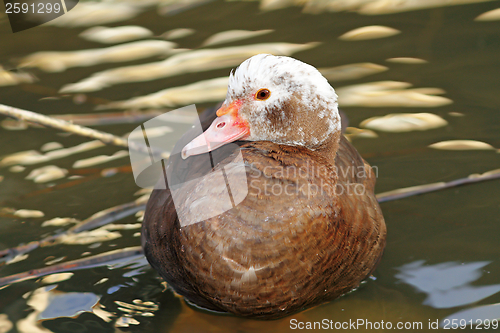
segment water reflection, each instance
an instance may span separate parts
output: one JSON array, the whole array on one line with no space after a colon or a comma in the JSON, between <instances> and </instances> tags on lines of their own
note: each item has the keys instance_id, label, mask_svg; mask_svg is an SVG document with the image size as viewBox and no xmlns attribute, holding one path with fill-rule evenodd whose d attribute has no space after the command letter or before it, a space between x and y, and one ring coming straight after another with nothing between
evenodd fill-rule
<instances>
[{"instance_id":1,"label":"water reflection","mask_svg":"<svg viewBox=\"0 0 500 333\"><path fill-rule=\"evenodd\" d=\"M37 67L47 72L61 72L73 67L82 67L93 66L104 63L125 62L155 56L171 54L176 44L168 41L162 41L146 40L113 46L105 48L91 49L69 52L38 52L21 59L20 67Z\"/></svg>"},{"instance_id":2,"label":"water reflection","mask_svg":"<svg viewBox=\"0 0 500 333\"><path fill-rule=\"evenodd\" d=\"M496 148L491 145L487 143L474 140L448 140L439 142L429 145L429 147L434 149L449 150L496 150Z\"/></svg>"},{"instance_id":3,"label":"water reflection","mask_svg":"<svg viewBox=\"0 0 500 333\"><path fill-rule=\"evenodd\" d=\"M0 332L9 332L12 328L14 326L12 322L13 321L10 321L7 315L2 313L1 315L0 313Z\"/></svg>"},{"instance_id":4,"label":"water reflection","mask_svg":"<svg viewBox=\"0 0 500 333\"><path fill-rule=\"evenodd\" d=\"M391 27L379 26L367 26L365 27L357 28L346 33L340 36L339 39L347 41L359 41L364 40L384 38L396 35L402 32Z\"/></svg>"},{"instance_id":5,"label":"water reflection","mask_svg":"<svg viewBox=\"0 0 500 333\"><path fill-rule=\"evenodd\" d=\"M367 15L379 15L430 8L445 6L451 6L472 3L492 1L492 0L424 0L417 1L413 0L305 0L256 0L261 2L261 10L274 10L291 6L304 6L304 12L314 14L321 13L327 11L353 11Z\"/></svg>"},{"instance_id":6,"label":"water reflection","mask_svg":"<svg viewBox=\"0 0 500 333\"><path fill-rule=\"evenodd\" d=\"M35 77L33 75L26 73L18 72L14 72L6 70L0 65L0 87L5 86L15 85L23 83L31 83L35 81Z\"/></svg>"},{"instance_id":7,"label":"water reflection","mask_svg":"<svg viewBox=\"0 0 500 333\"><path fill-rule=\"evenodd\" d=\"M420 131L438 128L445 126L449 123L446 120L436 115L428 113L417 113L415 114L391 114L381 117L373 117L365 120L360 123L360 126L363 127L375 130L389 132L405 132L418 130Z\"/></svg>"},{"instance_id":8,"label":"water reflection","mask_svg":"<svg viewBox=\"0 0 500 333\"><path fill-rule=\"evenodd\" d=\"M133 6L125 2L88 2L80 1L77 6L76 10L72 10L64 15L45 24L62 27L70 27L68 28L90 26L102 24L106 24L123 21L134 17L142 11L141 8Z\"/></svg>"},{"instance_id":9,"label":"water reflection","mask_svg":"<svg viewBox=\"0 0 500 333\"><path fill-rule=\"evenodd\" d=\"M500 8L498 8L484 13L478 16L475 20L478 21L493 21L500 20Z\"/></svg>"},{"instance_id":10,"label":"water reflection","mask_svg":"<svg viewBox=\"0 0 500 333\"><path fill-rule=\"evenodd\" d=\"M80 33L79 36L87 40L107 44L112 44L126 42L138 39L146 38L154 35L150 30L143 27L137 26L125 26L110 28L105 27L101 26L97 26L88 29Z\"/></svg>"},{"instance_id":11,"label":"water reflection","mask_svg":"<svg viewBox=\"0 0 500 333\"><path fill-rule=\"evenodd\" d=\"M91 76L76 83L64 85L60 92L64 93L87 92L97 91L109 86L131 82L140 82L153 80L183 74L200 72L223 68L233 67L238 65L249 57L261 53L268 53L276 55L291 55L297 52L306 50L318 46L318 43L297 44L287 43L266 43L240 46L236 46L217 49L207 49L188 51L174 55L163 61L144 64L140 65L117 68L95 73Z\"/></svg>"},{"instance_id":12,"label":"water reflection","mask_svg":"<svg viewBox=\"0 0 500 333\"><path fill-rule=\"evenodd\" d=\"M124 315L120 316L110 311L99 302L101 296L88 292L64 292L57 290L57 285L50 285L39 288L30 293L25 295L26 303L33 311L26 317L17 321L16 326L17 330L21 333L41 333L56 332L70 328L74 331L76 328L81 327L86 331L93 326L97 328L104 328L103 324L99 323L100 320L112 324L116 327L127 327L130 325L138 325L140 322L132 316L146 317L150 317L154 316L154 312L158 310L158 305L152 302L145 302L137 298L130 303L119 301L114 301L118 308L116 309ZM0 317L0 329L7 328L0 332L7 332L12 325L7 316L4 315ZM77 319L86 312L85 320L83 326ZM66 316L68 320L61 320ZM108 325L107 330L111 329Z\"/></svg>"},{"instance_id":13,"label":"water reflection","mask_svg":"<svg viewBox=\"0 0 500 333\"><path fill-rule=\"evenodd\" d=\"M441 160L427 153L383 158L379 155L405 145L425 148L429 143L438 142L444 147L499 148L497 110L498 33L495 22L500 16L493 3L401 14L369 17L356 14L374 14L485 1L481 0L431 1L332 0L326 1L264 0L259 3L263 9L296 6L282 11L261 13L257 4L215 2L200 9L167 19L156 14L173 15L205 1L115 0L100 2L80 2L78 9L43 26L15 36L0 35L0 51L5 69L0 69L0 94L4 103L51 114L64 111L75 117L114 100L125 104L112 107L141 108L187 104L222 100L225 92L228 71L251 53L229 56L226 45L212 44L215 54L185 49L201 47L215 37L222 43L237 42L239 52L282 52L272 46L285 41L292 45L305 46L289 53L320 68L331 82L355 79L354 85L337 89L353 126L370 117L399 112L421 112L420 107L435 107L432 112L447 119L449 125L431 131L394 134L380 133L377 139L355 141L360 152L373 155L383 171L377 185L385 190L457 177L498 167L498 154L453 151ZM494 182L477 189L460 190L398 202L383 208L392 229L386 254L377 273L376 288L363 288L333 303L293 316L306 320L324 315L331 319L371 317L373 321L437 317L474 319L499 317L499 284L475 286L487 262L474 260L497 257L498 229ZM88 160L95 154L110 156L114 151L97 142L83 143L74 137L57 137L52 130L25 126L25 132L3 131L0 137L2 152L1 171L1 193L15 209L1 208L1 249L40 239L40 234L57 232L97 211L133 200L136 187L130 175L112 177L77 185L69 183L76 158L91 166L96 160ZM15 327L22 332L75 331L108 323L106 330L137 325L140 331L158 332L149 325L162 321L169 322L161 328L172 331L264 331L289 332L287 320L271 322L250 321L228 316L223 318L188 308L163 287L142 256L124 273L121 269L109 270L95 279L98 283L82 286L101 264L69 269L87 269L65 282L65 288L82 301L103 295L96 305L73 318L56 318L70 313L45 306L26 322L26 314L14 302L29 290L54 295L62 291L40 289L40 282L53 284L71 276L64 267L64 275L12 284L1 290L0 325L0 333ZM74 67L60 74L48 74L31 67L28 72L10 70L19 58L41 50L84 50L92 44L78 37L81 31L96 24L114 26L137 24L156 34L167 32L154 38L175 39L184 52L172 56L168 76L147 59L137 60L138 66L119 67L117 63L100 64L98 68ZM73 245L40 248L1 267L0 277L44 266L42 258L50 256L47 265L108 252L116 244L118 249L138 244L138 225L134 223L128 233L115 225L65 240ZM441 245L457 253L452 259L438 252L428 255L438 266L416 262L401 267L397 279L426 294L425 307L404 284L393 284L391 269L403 256L427 253L428 239L405 253L405 232L424 209L437 218L424 236L446 226L450 219L458 225L451 240ZM386 39L346 42L337 39L346 31L373 24L395 27L402 33ZM89 83L90 91L117 84L115 88L85 95L79 94L72 100L56 94L58 88L77 81ZM268 46L257 49L242 39L251 35L234 31L253 32L275 30L260 36ZM153 308L127 317L135 307L150 307L133 301L137 296L160 305L157 313ZM457 244L461 237L467 242L470 233L484 236L473 250ZM45 189L57 182L66 186L54 189L48 195L22 196L36 188ZM349 136L377 137L377 133L350 127ZM122 124L110 126L105 129L121 135L132 129ZM5 14L0 12L0 26L10 34ZM42 182L55 174L70 171L63 179ZM490 296L493 304L478 306L472 303ZM55 140L64 143L49 150L43 144ZM470 263L447 262L467 254ZM122 83L157 79L161 81L117 86ZM417 163L428 159L434 164L427 170ZM216 22L209 18L229 16L233 20ZM378 288L388 286L394 293L377 293ZM390 111L371 107L399 107L405 109ZM44 219L55 229L39 228ZM43 313L47 318L40 327L38 315ZM38 169L49 163L60 169ZM52 43L47 36L58 36L58 43ZM140 192L143 202L150 192ZM83 287L91 296L79 295ZM446 141L453 138L479 141ZM322 15L299 14L301 10ZM124 235L110 241L109 235ZM484 222L473 226L471 220ZM347 10L351 13L327 13ZM307 44L319 40L323 44Z\"/></svg>"},{"instance_id":14,"label":"water reflection","mask_svg":"<svg viewBox=\"0 0 500 333\"><path fill-rule=\"evenodd\" d=\"M448 316L441 321L441 326L454 320L458 322L464 321L469 324L470 322L474 325L481 324L482 329L486 329L493 328L497 329L499 327L498 323L500 322L500 303L492 304L474 307L469 309L462 310ZM489 320L491 325L487 325L490 327L485 326L487 320ZM494 320L496 320L496 326Z\"/></svg>"},{"instance_id":15,"label":"water reflection","mask_svg":"<svg viewBox=\"0 0 500 333\"><path fill-rule=\"evenodd\" d=\"M413 85L407 82L393 81L380 81L378 82L373 82L341 87L336 90L339 96L338 103L344 107L356 106L371 107L437 107L447 105L453 102L451 99L437 95L445 93L442 89L436 88L409 88Z\"/></svg>"},{"instance_id":16,"label":"water reflection","mask_svg":"<svg viewBox=\"0 0 500 333\"><path fill-rule=\"evenodd\" d=\"M39 315L39 320L63 317L72 317L86 311L89 312L97 302L99 300L99 296L88 292L83 293L71 292L68 293L51 291L47 292L45 291L47 287L37 289L34 293L36 293L40 290L42 291L36 296L41 298L40 294L45 292L47 295L47 305ZM30 299L29 304L33 306L33 295ZM40 303L40 300L36 300Z\"/></svg>"},{"instance_id":17,"label":"water reflection","mask_svg":"<svg viewBox=\"0 0 500 333\"><path fill-rule=\"evenodd\" d=\"M196 30L187 28L176 28L178 29L173 29L166 32L160 36L168 40L174 40L184 38L193 34L197 31Z\"/></svg>"},{"instance_id":18,"label":"water reflection","mask_svg":"<svg viewBox=\"0 0 500 333\"><path fill-rule=\"evenodd\" d=\"M100 297L90 292L81 293L77 292L63 292L56 289L58 285L50 285L36 289L25 296L27 305L34 309L28 316L18 321L16 325L19 332L25 333L52 332L41 325L41 321L49 319L64 317L73 317L83 312L91 312L93 307L96 305Z\"/></svg>"},{"instance_id":19,"label":"water reflection","mask_svg":"<svg viewBox=\"0 0 500 333\"><path fill-rule=\"evenodd\" d=\"M263 30L254 31L242 30L231 30L218 33L214 34L202 43L202 46L214 45L233 42L245 39L259 36L263 35L268 34L274 31L273 29L267 29Z\"/></svg>"},{"instance_id":20,"label":"water reflection","mask_svg":"<svg viewBox=\"0 0 500 333\"><path fill-rule=\"evenodd\" d=\"M433 265L425 265L425 260L420 260L402 266L397 269L401 272L395 275L401 281L413 286L418 290L427 294L427 299L422 303L436 308L448 308L466 305L476 302L495 294L500 291L500 284L484 286L479 286L471 285L470 283L479 279L483 274L482 268L491 263L490 261L482 261L467 263L449 262Z\"/></svg>"},{"instance_id":21,"label":"water reflection","mask_svg":"<svg viewBox=\"0 0 500 333\"><path fill-rule=\"evenodd\" d=\"M326 77L330 82L334 81L353 80L362 78L367 76L372 75L386 71L389 69L388 67L373 63L356 63L352 64L348 64L329 68L318 68L322 75Z\"/></svg>"},{"instance_id":22,"label":"water reflection","mask_svg":"<svg viewBox=\"0 0 500 333\"><path fill-rule=\"evenodd\" d=\"M110 109L114 108L125 109L141 109L167 107L171 107L207 102L217 102L224 99L227 92L227 86L229 77L223 77L212 79L199 81L185 86L175 87L162 90L152 94L132 98L128 100L112 102L106 105L98 106L97 109Z\"/></svg>"}]
</instances>

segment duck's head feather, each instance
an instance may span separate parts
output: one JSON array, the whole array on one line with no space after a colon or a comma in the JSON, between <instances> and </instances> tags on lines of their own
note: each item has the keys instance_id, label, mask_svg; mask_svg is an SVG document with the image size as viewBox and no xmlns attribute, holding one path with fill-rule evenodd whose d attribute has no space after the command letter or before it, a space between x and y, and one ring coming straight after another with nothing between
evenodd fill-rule
<instances>
[{"instance_id":1,"label":"duck's head feather","mask_svg":"<svg viewBox=\"0 0 500 333\"><path fill-rule=\"evenodd\" d=\"M218 117L204 135L185 149L185 157L206 151L201 150L189 153L190 148L202 146L204 138L211 145L210 151L226 143L237 140L256 141L270 141L276 143L304 147L315 150L335 145L338 141L338 135L341 131L341 122L337 104L337 96L334 90L318 70L310 65L289 57L260 54L247 59L230 75L227 96L222 106L217 113Z\"/></svg>"}]
</instances>

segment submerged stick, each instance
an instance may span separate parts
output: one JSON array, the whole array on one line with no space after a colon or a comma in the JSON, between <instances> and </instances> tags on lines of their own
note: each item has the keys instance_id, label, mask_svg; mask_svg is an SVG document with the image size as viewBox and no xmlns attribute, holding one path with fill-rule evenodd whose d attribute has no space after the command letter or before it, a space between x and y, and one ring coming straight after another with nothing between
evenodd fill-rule
<instances>
[{"instance_id":1,"label":"submerged stick","mask_svg":"<svg viewBox=\"0 0 500 333\"><path fill-rule=\"evenodd\" d=\"M378 202L381 203L418 195L438 191L462 185L470 184L495 179L500 179L500 169L496 169L480 174L472 174L467 177L458 179L448 182L441 182L423 185L404 188L381 193L376 195Z\"/></svg>"},{"instance_id":2,"label":"submerged stick","mask_svg":"<svg viewBox=\"0 0 500 333\"><path fill-rule=\"evenodd\" d=\"M136 256L142 256L143 252L141 246L136 246L112 251L85 258L66 262L38 269L34 269L29 271L0 278L0 287L10 284L40 277L51 274L84 269L107 265L111 264L113 261L120 260Z\"/></svg>"},{"instance_id":3,"label":"submerged stick","mask_svg":"<svg viewBox=\"0 0 500 333\"><path fill-rule=\"evenodd\" d=\"M69 121L84 126L95 126L137 123L141 123L172 110L163 109L165 110L157 110L152 110L137 112L115 112L111 113L77 114L55 115L51 116L55 118Z\"/></svg>"},{"instance_id":4,"label":"submerged stick","mask_svg":"<svg viewBox=\"0 0 500 333\"><path fill-rule=\"evenodd\" d=\"M99 140L105 144L123 147L138 151L147 155L151 153L156 155L168 157L164 154L167 152L158 151L145 145L142 145L136 142L129 142L125 139L106 132L99 131L86 127L74 124L68 121L47 116L34 112L20 109L6 105L0 104L0 114L20 120L26 121L72 133L86 137Z\"/></svg>"},{"instance_id":5,"label":"submerged stick","mask_svg":"<svg viewBox=\"0 0 500 333\"><path fill-rule=\"evenodd\" d=\"M73 233L77 233L99 227L121 219L129 216L141 210L145 209L146 203L135 201L128 203L124 204L107 209L98 213L68 229L68 232Z\"/></svg>"},{"instance_id":6,"label":"submerged stick","mask_svg":"<svg viewBox=\"0 0 500 333\"><path fill-rule=\"evenodd\" d=\"M0 104L0 114L15 118L21 120L36 123L45 126L69 132L82 136L99 140L104 143L127 148L128 144L127 140L117 136L78 125L72 124L71 122L58 119L30 111L20 109L6 105Z\"/></svg>"},{"instance_id":7,"label":"submerged stick","mask_svg":"<svg viewBox=\"0 0 500 333\"><path fill-rule=\"evenodd\" d=\"M102 226L129 216L140 210L145 209L145 203L136 200L132 202L110 208L102 212L96 214L70 228L65 232L55 235L50 236L38 241L33 241L29 243L0 251L0 261L7 260L16 256L24 254L34 250L37 248L55 245L59 243L59 239L69 234L73 234L92 229Z\"/></svg>"},{"instance_id":8,"label":"submerged stick","mask_svg":"<svg viewBox=\"0 0 500 333\"><path fill-rule=\"evenodd\" d=\"M84 126L97 126L123 124L141 123L172 110L165 110L156 109L156 110L121 112L104 113L80 114L47 115L47 117L67 121L73 124ZM29 124L34 127L41 127L43 126L32 122ZM13 124L18 122L18 120L12 119L11 121Z\"/></svg>"}]
</instances>

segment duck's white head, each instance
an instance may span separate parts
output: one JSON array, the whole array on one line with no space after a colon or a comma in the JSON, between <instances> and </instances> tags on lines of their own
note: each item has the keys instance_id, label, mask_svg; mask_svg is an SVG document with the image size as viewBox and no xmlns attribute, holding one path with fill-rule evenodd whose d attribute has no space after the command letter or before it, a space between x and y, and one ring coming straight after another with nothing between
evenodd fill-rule
<instances>
[{"instance_id":1,"label":"duck's white head","mask_svg":"<svg viewBox=\"0 0 500 333\"><path fill-rule=\"evenodd\" d=\"M182 153L184 158L216 149L224 144L238 140L257 141L269 141L281 144L301 146L314 150L322 147L337 133L341 132L341 122L337 107L337 96L334 90L318 70L310 65L289 57L260 54L245 60L230 76L226 99L217 113L217 117L207 130L184 147Z\"/></svg>"}]
</instances>

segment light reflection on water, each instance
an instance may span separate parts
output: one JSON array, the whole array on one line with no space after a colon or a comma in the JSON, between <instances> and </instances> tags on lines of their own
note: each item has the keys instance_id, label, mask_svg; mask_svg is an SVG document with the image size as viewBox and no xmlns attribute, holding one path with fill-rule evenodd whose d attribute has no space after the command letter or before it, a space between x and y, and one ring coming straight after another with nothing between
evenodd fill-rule
<instances>
[{"instance_id":1,"label":"light reflection on water","mask_svg":"<svg viewBox=\"0 0 500 333\"><path fill-rule=\"evenodd\" d=\"M196 7L191 5L134 6L130 0L113 6L82 2L82 7L102 6L100 14L56 23L12 35L5 19L0 18L0 102L47 114L101 114L94 109L105 106L134 108L169 107L191 103L194 94L206 106L225 95L222 84L232 67L249 55L235 52L229 62L213 64L214 59L221 60L229 47L238 46L246 52L257 52L255 45L310 45L293 51L293 56L321 68L345 101L344 108L350 119L350 126L358 127L363 120L393 113L433 113L446 121L431 129L398 133L375 130L377 135L354 138L355 147L379 170L377 192L457 178L498 168L500 155L495 151L433 151L425 147L436 142L459 139L485 142L498 149L500 145L499 87L500 27L498 21L473 21L476 17L499 6L499 2L465 1L478 3L470 5L418 10L406 6L412 1L330 1L328 9L324 4L300 6L291 1L272 1L257 3L216 1ZM57 282L42 279L22 282L0 289L0 332L14 328L19 332L115 331L122 327L141 332L289 331L289 318L305 321L328 319L342 321L361 318L373 321L423 321L451 318L499 318L499 210L498 181L382 204L388 227L388 243L384 257L372 280L343 298L278 321L262 322L203 312L188 306L165 286L143 259L111 266L89 267ZM98 211L134 200L137 189L130 172L116 170L103 178L102 170L129 164L126 157L76 169L73 163L100 155L113 155L118 149L99 145L54 159L41 161L51 154L30 152L29 159L40 159L40 165L25 164L25 169L0 168L0 205L8 208L0 211L0 249L8 248L65 230L70 226L40 226L44 221L59 217L83 220ZM259 34L226 34L227 42L209 46L213 58L194 58L205 61L194 71L191 63L174 75L151 81L147 76L119 81L112 87L103 85L94 93L61 96L56 93L65 86L91 79L93 74L113 69L123 74L129 67L161 62L173 56L146 53L132 60L106 54L101 63L86 67L72 67L59 74L26 67L18 72L5 72L23 58L38 51L77 51L110 47L77 37L87 26L140 25L159 37L168 30L177 45L172 55L185 60L212 36L232 30L267 31ZM50 265L56 258L68 261L117 249L139 245L136 229L115 229L119 237L98 239L89 244L75 242L36 249L17 261L0 267L0 277ZM63 136L52 130L22 126L25 130L9 131L1 128L0 155L40 149L47 142L61 143L63 147L75 147L87 141L73 136ZM372 40L340 41L339 36L355 29L374 25L386 26L399 30L400 34ZM24 179L44 162L68 171L46 182ZM139 124L101 125L102 130L119 135L126 134ZM19 208L43 212L44 217L23 218L11 216ZM401 5L392 15L367 16L341 11L349 9L367 14L390 12L390 5ZM137 223L138 218L131 216L116 223ZM444 1L421 1L433 7ZM285 8L268 11L272 5Z\"/></svg>"},{"instance_id":2,"label":"light reflection on water","mask_svg":"<svg viewBox=\"0 0 500 333\"><path fill-rule=\"evenodd\" d=\"M428 295L423 304L438 308L450 308L475 303L500 291L500 284L481 286L475 286L470 284L478 279L487 271L483 268L492 262L480 262L464 263L450 262L426 266L424 261L416 261L397 268L401 273L395 274L400 280L413 286L418 290Z\"/></svg>"}]
</instances>

